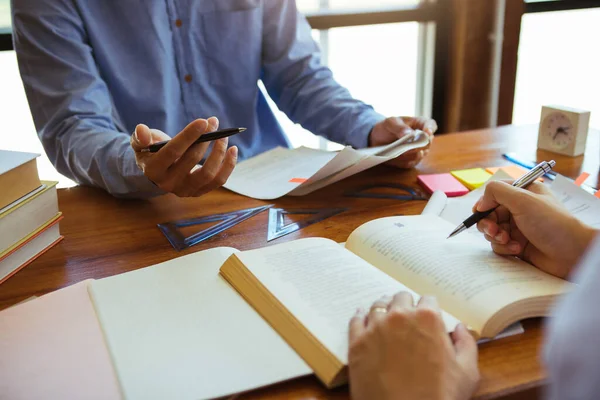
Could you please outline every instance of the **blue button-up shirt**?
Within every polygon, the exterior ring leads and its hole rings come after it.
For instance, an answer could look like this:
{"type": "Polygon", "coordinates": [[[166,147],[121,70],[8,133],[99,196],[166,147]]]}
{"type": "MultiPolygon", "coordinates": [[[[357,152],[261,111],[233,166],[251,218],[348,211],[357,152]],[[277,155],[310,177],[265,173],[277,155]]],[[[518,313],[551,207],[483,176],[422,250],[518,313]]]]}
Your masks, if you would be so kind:
{"type": "Polygon", "coordinates": [[[288,145],[286,138],[257,84],[261,78],[269,94],[290,119],[317,134],[358,148],[367,146],[368,133],[382,117],[369,106],[355,99],[333,79],[331,71],[321,64],[319,50],[311,35],[310,27],[293,0],[12,0],[14,40],[21,74],[38,134],[50,159],[58,171],[80,183],[104,188],[114,195],[144,197],[162,193],[139,170],[128,141],[137,124],[142,123],[174,136],[194,119],[218,116],[222,127],[248,126],[247,131],[230,139],[230,144],[238,146],[240,158],[247,158],[274,147],[288,145]]]}

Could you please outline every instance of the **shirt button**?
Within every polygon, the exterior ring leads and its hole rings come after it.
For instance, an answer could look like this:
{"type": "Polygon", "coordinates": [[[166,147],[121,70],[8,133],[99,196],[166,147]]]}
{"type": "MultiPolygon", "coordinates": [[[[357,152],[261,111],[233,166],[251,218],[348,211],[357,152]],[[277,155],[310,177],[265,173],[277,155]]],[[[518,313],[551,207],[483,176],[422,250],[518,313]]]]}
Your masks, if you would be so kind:
{"type": "Polygon", "coordinates": [[[192,80],[192,76],[188,74],[184,76],[184,78],[186,82],[190,83],[192,80]]]}
{"type": "Polygon", "coordinates": [[[179,19],[178,18],[175,22],[175,24],[177,27],[181,27],[182,25],[182,21],[179,19]]]}

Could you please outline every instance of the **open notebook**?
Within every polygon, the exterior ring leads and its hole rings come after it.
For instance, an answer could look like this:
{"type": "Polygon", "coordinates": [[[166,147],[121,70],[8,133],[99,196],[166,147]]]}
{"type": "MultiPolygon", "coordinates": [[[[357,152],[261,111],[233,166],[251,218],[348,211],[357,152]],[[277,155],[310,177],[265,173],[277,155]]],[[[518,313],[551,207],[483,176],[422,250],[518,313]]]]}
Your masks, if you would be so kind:
{"type": "Polygon", "coordinates": [[[257,199],[275,199],[285,195],[302,196],[345,178],[395,158],[411,150],[426,147],[429,143],[429,137],[419,130],[414,133],[385,146],[358,150],[348,147],[339,152],[319,150],[302,147],[294,149],[288,149],[279,147],[239,163],[223,187],[240,194],[257,199]]]}

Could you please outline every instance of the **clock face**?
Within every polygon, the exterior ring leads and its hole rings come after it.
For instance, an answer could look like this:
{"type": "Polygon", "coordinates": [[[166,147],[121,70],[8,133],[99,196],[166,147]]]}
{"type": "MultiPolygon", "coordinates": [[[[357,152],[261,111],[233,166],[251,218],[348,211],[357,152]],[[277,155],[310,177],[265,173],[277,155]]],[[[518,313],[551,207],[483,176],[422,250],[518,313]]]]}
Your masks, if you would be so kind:
{"type": "Polygon", "coordinates": [[[562,150],[568,147],[575,139],[575,132],[572,123],[566,114],[559,112],[553,112],[544,119],[542,126],[542,130],[543,134],[556,150],[562,150]]]}

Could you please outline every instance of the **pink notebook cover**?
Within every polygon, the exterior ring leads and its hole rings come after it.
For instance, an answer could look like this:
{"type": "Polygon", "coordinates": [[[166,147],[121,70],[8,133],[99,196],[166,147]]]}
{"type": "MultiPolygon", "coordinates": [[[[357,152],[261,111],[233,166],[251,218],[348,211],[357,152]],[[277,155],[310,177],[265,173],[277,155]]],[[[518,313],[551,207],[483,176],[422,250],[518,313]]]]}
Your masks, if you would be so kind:
{"type": "Polygon", "coordinates": [[[5,310],[0,313],[0,397],[15,400],[28,399],[121,399],[121,394],[104,338],[88,293],[88,280],[5,310]]]}
{"type": "Polygon", "coordinates": [[[444,192],[449,197],[455,197],[465,195],[470,191],[461,183],[449,173],[444,173],[442,174],[420,175],[418,177],[418,181],[430,194],[437,190],[444,192]]]}

